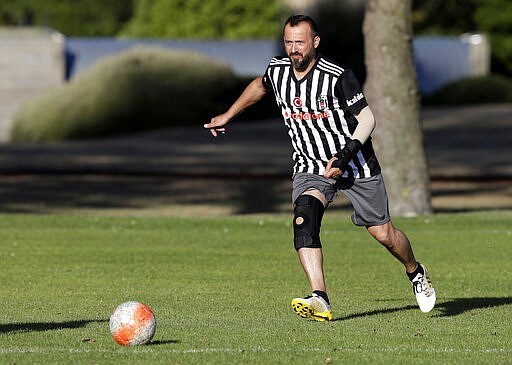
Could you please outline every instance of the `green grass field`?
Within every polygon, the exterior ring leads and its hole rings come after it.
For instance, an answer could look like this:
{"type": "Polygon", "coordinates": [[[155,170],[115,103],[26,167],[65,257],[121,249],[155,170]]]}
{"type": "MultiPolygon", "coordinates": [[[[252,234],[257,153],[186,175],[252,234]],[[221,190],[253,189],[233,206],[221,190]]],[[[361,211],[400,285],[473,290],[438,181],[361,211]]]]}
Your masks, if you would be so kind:
{"type": "Polygon", "coordinates": [[[173,364],[502,364],[512,363],[512,212],[488,212],[395,219],[395,224],[409,235],[418,259],[427,265],[438,294],[438,304],[430,314],[422,314],[417,307],[402,266],[363,230],[354,227],[345,213],[331,212],[326,215],[323,226],[323,237],[326,259],[326,272],[335,321],[323,323],[302,319],[293,313],[288,303],[293,297],[307,295],[308,287],[291,242],[291,217],[287,215],[253,215],[215,218],[114,217],[92,216],[0,215],[1,266],[0,271],[0,363],[173,364]],[[137,347],[123,347],[114,342],[109,333],[108,318],[116,305],[127,300],[137,300],[148,304],[157,316],[157,332],[151,345],[137,347]]]}

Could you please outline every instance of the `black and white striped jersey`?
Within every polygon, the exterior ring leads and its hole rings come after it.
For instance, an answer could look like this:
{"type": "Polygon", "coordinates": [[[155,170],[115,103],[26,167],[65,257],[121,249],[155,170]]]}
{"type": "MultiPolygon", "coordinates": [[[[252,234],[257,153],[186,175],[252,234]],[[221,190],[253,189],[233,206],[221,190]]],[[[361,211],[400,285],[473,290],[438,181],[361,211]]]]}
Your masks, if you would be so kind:
{"type": "MultiPolygon", "coordinates": [[[[328,162],[332,156],[343,149],[347,138],[351,138],[358,122],[355,117],[367,104],[366,100],[359,83],[351,70],[344,69],[337,64],[325,58],[320,56],[308,74],[300,80],[296,79],[289,57],[275,57],[270,61],[263,78],[263,84],[265,88],[273,90],[277,103],[281,110],[292,143],[294,166],[293,173],[304,172],[322,175],[328,162]]],[[[348,170],[343,172],[343,177],[352,178],[363,178],[373,176],[380,173],[380,167],[369,138],[355,158],[351,161],[348,170]]]]}

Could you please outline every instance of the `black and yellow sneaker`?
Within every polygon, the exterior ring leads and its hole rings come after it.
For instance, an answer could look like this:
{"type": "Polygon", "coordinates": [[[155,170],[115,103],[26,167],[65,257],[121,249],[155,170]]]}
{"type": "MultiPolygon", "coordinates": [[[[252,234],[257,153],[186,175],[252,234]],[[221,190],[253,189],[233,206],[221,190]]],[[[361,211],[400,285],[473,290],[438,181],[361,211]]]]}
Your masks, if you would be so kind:
{"type": "Polygon", "coordinates": [[[295,298],[291,301],[291,305],[295,312],[300,316],[304,318],[311,318],[317,321],[329,321],[333,318],[331,305],[327,303],[324,299],[317,294],[313,293],[312,295],[304,298],[295,298]]]}

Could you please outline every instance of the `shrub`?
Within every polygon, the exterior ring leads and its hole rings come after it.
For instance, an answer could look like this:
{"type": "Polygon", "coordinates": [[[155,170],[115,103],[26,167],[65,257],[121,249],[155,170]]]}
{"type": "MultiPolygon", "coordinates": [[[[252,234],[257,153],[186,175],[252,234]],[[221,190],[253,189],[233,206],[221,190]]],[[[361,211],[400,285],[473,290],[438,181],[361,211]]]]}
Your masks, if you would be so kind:
{"type": "Polygon", "coordinates": [[[15,116],[11,136],[13,141],[43,141],[88,138],[123,132],[135,131],[174,126],[201,125],[212,116],[223,111],[232,101],[234,90],[240,88],[240,82],[226,65],[199,54],[144,47],[130,50],[102,60],[88,70],[67,84],[63,85],[24,105],[15,116]]]}
{"type": "Polygon", "coordinates": [[[512,80],[498,75],[491,75],[460,80],[449,84],[431,95],[423,98],[423,105],[455,105],[512,102],[512,80]]]}

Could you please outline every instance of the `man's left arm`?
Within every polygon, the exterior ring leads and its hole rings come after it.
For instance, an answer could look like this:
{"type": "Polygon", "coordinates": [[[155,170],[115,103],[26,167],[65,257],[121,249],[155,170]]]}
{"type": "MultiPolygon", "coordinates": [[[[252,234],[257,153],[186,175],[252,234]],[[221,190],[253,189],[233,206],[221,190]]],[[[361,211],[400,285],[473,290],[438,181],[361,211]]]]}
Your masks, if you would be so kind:
{"type": "Polygon", "coordinates": [[[357,115],[354,115],[358,122],[358,124],[352,136],[352,139],[347,141],[347,145],[329,161],[323,176],[329,178],[337,178],[342,175],[343,171],[350,162],[357,154],[362,147],[363,144],[368,140],[376,125],[375,119],[369,106],[365,106],[357,115]]]}
{"type": "Polygon", "coordinates": [[[358,115],[354,115],[358,122],[358,124],[352,136],[352,139],[359,141],[361,145],[365,143],[375,128],[376,124],[375,119],[371,110],[369,106],[365,106],[358,115]]]}
{"type": "Polygon", "coordinates": [[[354,116],[358,122],[356,128],[352,134],[351,139],[347,138],[344,148],[333,156],[328,163],[324,176],[330,178],[336,178],[340,177],[351,161],[357,154],[368,139],[375,127],[375,120],[372,112],[367,103],[358,80],[352,71],[347,68],[340,76],[336,85],[335,93],[342,104],[342,108],[354,116]]]}

